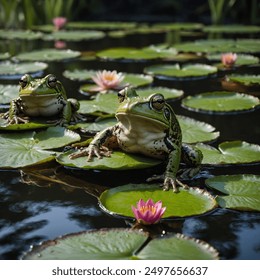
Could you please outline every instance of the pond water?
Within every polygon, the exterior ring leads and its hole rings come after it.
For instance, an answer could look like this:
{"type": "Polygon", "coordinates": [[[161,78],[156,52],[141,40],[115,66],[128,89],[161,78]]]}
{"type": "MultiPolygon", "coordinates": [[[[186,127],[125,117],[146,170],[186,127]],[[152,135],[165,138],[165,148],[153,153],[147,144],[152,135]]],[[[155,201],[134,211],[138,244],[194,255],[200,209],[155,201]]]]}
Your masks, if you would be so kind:
{"type": "MultiPolygon", "coordinates": [[[[55,163],[33,169],[17,170],[0,170],[0,259],[17,259],[34,244],[66,234],[92,229],[109,228],[122,228],[129,227],[128,221],[110,216],[105,213],[99,208],[98,201],[95,195],[105,188],[119,186],[130,182],[141,183],[148,177],[154,173],[154,169],[131,171],[87,171],[65,168],[55,163]]],[[[167,232],[178,232],[207,242],[219,251],[221,259],[260,259],[260,216],[258,212],[234,211],[219,208],[206,215],[165,222],[164,226],[167,232]]],[[[259,110],[238,114],[220,115],[191,112],[181,107],[181,100],[171,102],[176,113],[209,123],[215,127],[220,133],[220,138],[211,145],[217,146],[220,142],[240,139],[249,143],[260,144],[259,114],[259,110]]],[[[43,74],[54,73],[64,85],[69,97],[75,97],[80,100],[88,98],[79,93],[78,89],[83,82],[72,81],[66,78],[62,74],[65,70],[82,69],[108,69],[133,73],[142,73],[144,67],[155,62],[129,62],[86,61],[72,60],[64,62],[50,62],[48,68],[43,74]]],[[[164,42],[165,34],[158,35],[139,35],[118,39],[106,38],[89,42],[67,43],[68,48],[81,51],[98,50],[114,46],[132,46],[139,47],[164,42]]],[[[165,86],[184,90],[185,96],[213,90],[222,90],[220,80],[224,73],[211,78],[189,81],[179,81],[155,79],[153,86],[165,86]]],[[[260,164],[228,167],[203,168],[201,174],[205,176],[225,174],[260,174],[260,164]]],[[[39,40],[30,42],[24,41],[7,41],[0,51],[9,51],[14,54],[25,51],[53,46],[53,42],[44,42],[39,40]]],[[[242,68],[240,72],[259,73],[259,67],[252,67],[248,69],[242,68]]],[[[191,184],[204,187],[203,178],[199,178],[191,184]]],[[[17,80],[0,80],[4,84],[17,84],[17,80]]]]}

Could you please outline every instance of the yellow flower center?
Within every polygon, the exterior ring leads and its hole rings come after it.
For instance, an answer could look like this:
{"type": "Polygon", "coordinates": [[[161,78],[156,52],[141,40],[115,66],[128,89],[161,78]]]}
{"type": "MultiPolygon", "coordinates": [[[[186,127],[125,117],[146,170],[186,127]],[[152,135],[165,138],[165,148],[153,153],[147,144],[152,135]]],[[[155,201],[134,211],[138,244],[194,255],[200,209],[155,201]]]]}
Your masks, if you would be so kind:
{"type": "Polygon", "coordinates": [[[153,216],[156,212],[156,207],[152,206],[143,206],[140,208],[140,212],[143,214],[148,211],[152,212],[153,216]]]}

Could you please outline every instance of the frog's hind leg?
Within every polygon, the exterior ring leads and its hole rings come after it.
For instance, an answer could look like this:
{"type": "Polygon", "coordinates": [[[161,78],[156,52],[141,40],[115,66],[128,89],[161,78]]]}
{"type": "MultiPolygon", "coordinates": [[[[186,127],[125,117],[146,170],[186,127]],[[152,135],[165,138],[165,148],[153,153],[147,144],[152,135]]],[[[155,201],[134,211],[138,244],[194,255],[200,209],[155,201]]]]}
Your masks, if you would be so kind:
{"type": "Polygon", "coordinates": [[[193,177],[197,174],[199,173],[200,168],[203,157],[202,152],[197,148],[191,145],[186,144],[182,144],[181,155],[181,162],[185,164],[186,165],[183,170],[182,168],[180,171],[180,178],[185,179],[189,179],[193,177]]]}

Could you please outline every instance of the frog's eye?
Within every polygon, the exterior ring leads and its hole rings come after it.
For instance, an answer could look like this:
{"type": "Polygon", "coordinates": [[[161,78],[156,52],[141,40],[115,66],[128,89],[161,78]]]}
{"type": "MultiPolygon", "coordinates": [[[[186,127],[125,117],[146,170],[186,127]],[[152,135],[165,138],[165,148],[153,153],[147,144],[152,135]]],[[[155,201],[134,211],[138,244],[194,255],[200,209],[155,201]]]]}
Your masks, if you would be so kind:
{"type": "Polygon", "coordinates": [[[150,100],[150,104],[153,109],[157,110],[161,110],[163,109],[165,104],[165,100],[163,96],[164,95],[158,94],[156,94],[152,96],[150,100]]]}
{"type": "Polygon", "coordinates": [[[126,94],[125,95],[125,90],[124,89],[119,92],[118,93],[118,99],[120,103],[124,101],[126,94]]]}
{"type": "Polygon", "coordinates": [[[50,88],[55,88],[57,83],[57,78],[55,76],[51,75],[48,77],[47,84],[50,88]]]}
{"type": "Polygon", "coordinates": [[[19,83],[22,88],[25,88],[27,85],[29,81],[29,78],[27,74],[23,76],[22,76],[19,82],[19,83]]]}

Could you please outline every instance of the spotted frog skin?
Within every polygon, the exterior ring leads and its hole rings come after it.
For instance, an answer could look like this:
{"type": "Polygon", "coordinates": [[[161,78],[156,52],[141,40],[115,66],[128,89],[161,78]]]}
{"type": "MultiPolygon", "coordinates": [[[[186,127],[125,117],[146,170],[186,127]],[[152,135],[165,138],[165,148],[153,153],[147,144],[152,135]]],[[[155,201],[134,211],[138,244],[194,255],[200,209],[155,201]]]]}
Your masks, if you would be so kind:
{"type": "Polygon", "coordinates": [[[79,102],[75,99],[67,99],[65,90],[61,83],[54,75],[50,74],[43,78],[35,79],[28,74],[24,74],[19,81],[20,86],[19,93],[19,97],[11,101],[9,112],[8,112],[3,116],[8,120],[9,124],[28,123],[28,117],[52,117],[61,115],[61,118],[53,123],[63,125],[69,124],[72,121],[77,121],[83,118],[76,112],[79,108],[79,102]]]}
{"type": "Polygon", "coordinates": [[[202,153],[194,147],[182,143],[182,132],[178,121],[170,105],[166,103],[162,94],[154,94],[147,98],[139,97],[134,89],[130,88],[126,88],[118,94],[120,103],[116,112],[117,124],[111,127],[105,129],[96,135],[88,147],[70,155],[71,159],[87,155],[89,161],[94,156],[100,157],[105,156],[110,156],[111,153],[110,146],[116,146],[128,153],[139,153],[151,157],[166,160],[167,162],[165,173],[161,176],[154,176],[147,181],[157,179],[163,179],[163,189],[168,191],[171,187],[176,193],[177,189],[177,185],[186,186],[176,179],[181,160],[188,166],[189,174],[196,170],[197,173],[202,159],[202,153]]]}

